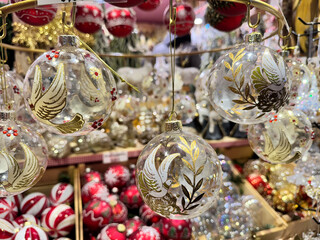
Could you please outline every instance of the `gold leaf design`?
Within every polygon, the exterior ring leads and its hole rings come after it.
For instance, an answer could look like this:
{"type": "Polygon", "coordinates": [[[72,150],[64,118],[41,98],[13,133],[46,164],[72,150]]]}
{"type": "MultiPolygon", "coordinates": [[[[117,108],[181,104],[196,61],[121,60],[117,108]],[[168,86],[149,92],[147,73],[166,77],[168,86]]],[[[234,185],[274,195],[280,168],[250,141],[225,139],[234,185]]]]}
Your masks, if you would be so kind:
{"type": "Polygon", "coordinates": [[[231,67],[229,63],[225,61],[224,63],[225,67],[231,70],[231,67]]]}
{"type": "Polygon", "coordinates": [[[181,158],[182,160],[189,169],[193,172],[194,170],[192,166],[188,161],[183,158],[181,158]]]}
{"type": "Polygon", "coordinates": [[[196,148],[196,149],[194,153],[194,159],[198,159],[199,155],[200,151],[199,153],[199,148],[196,148]]]}
{"type": "Polygon", "coordinates": [[[191,153],[187,147],[181,144],[178,144],[178,145],[183,151],[189,155],[191,155],[191,153]]]}
{"type": "Polygon", "coordinates": [[[228,81],[232,82],[235,81],[231,78],[227,76],[224,76],[224,79],[228,81]]]}
{"type": "Polygon", "coordinates": [[[238,75],[241,70],[242,66],[242,64],[240,64],[237,68],[234,73],[234,78],[238,75]]]}
{"type": "Polygon", "coordinates": [[[180,136],[180,139],[184,145],[188,148],[189,148],[189,146],[187,142],[184,138],[180,136]]]}
{"type": "Polygon", "coordinates": [[[232,54],[230,51],[229,56],[229,58],[233,60],[234,58],[233,52],[232,54]]]}
{"type": "Polygon", "coordinates": [[[190,147],[192,151],[196,146],[196,141],[194,140],[191,144],[191,147],[190,147]]]}

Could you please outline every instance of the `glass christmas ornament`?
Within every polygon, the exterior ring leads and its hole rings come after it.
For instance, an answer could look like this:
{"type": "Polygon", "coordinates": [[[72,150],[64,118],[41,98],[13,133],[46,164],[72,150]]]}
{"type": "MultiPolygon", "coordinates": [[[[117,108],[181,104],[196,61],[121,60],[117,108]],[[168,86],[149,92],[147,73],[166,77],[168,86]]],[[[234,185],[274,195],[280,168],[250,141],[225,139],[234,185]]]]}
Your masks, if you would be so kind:
{"type": "Polygon", "coordinates": [[[246,36],[246,43],[242,44],[228,52],[219,58],[213,67],[208,82],[209,99],[218,113],[225,118],[231,121],[242,124],[253,124],[263,122],[267,120],[270,112],[277,112],[288,102],[290,85],[288,74],[290,73],[282,57],[274,51],[260,44],[262,37],[260,33],[253,33],[246,36]]]}
{"type": "Polygon", "coordinates": [[[167,78],[159,72],[159,74],[154,68],[153,71],[142,80],[141,85],[141,92],[143,93],[150,98],[155,99],[160,99],[167,92],[168,86],[169,83],[167,78]]]}
{"type": "Polygon", "coordinates": [[[217,225],[217,221],[214,215],[209,211],[204,212],[202,215],[192,219],[191,221],[192,223],[192,235],[194,239],[218,240],[220,239],[218,226],[217,225]]]}
{"type": "Polygon", "coordinates": [[[124,38],[129,36],[133,30],[136,22],[136,14],[134,10],[133,9],[119,8],[108,8],[106,11],[105,16],[106,22],[106,26],[109,32],[114,36],[120,38],[124,38]]]}
{"type": "Polygon", "coordinates": [[[269,120],[264,123],[249,126],[248,131],[248,137],[249,143],[254,152],[262,159],[273,164],[280,164],[289,163],[298,160],[308,151],[312,144],[313,133],[311,123],[307,116],[299,110],[291,108],[285,108],[277,114],[274,114],[269,120]]]}
{"type": "Polygon", "coordinates": [[[98,4],[88,3],[84,3],[78,2],[76,8],[76,12],[75,21],[74,25],[77,30],[84,33],[93,34],[100,30],[103,23],[104,23],[102,6],[98,4]]]}
{"type": "Polygon", "coordinates": [[[169,121],[165,123],[166,131],[153,139],[148,143],[142,151],[138,159],[136,167],[136,182],[141,195],[146,204],[155,212],[165,217],[173,219],[186,219],[193,218],[200,215],[211,207],[217,199],[221,183],[221,167],[220,162],[215,152],[211,146],[202,139],[197,136],[183,132],[180,121],[169,121]]]}
{"type": "Polygon", "coordinates": [[[24,82],[24,94],[25,102],[32,116],[37,120],[48,130],[57,134],[76,135],[83,135],[99,127],[109,115],[117,94],[115,82],[111,72],[91,53],[78,47],[78,41],[76,36],[68,35],[63,35],[59,37],[59,45],[57,49],[42,54],[31,66],[27,72],[24,82]]]}

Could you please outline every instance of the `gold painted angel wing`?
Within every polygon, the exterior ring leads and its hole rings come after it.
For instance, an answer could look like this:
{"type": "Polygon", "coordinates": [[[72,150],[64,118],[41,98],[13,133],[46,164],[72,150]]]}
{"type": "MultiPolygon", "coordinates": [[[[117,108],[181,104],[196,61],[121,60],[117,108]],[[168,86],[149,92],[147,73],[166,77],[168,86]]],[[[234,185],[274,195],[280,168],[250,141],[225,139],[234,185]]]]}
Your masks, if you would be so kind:
{"type": "Polygon", "coordinates": [[[258,66],[254,68],[251,73],[251,78],[253,85],[257,92],[259,92],[265,88],[268,87],[269,84],[263,76],[261,70],[262,69],[258,66]]]}
{"type": "MultiPolygon", "coordinates": [[[[280,162],[282,161],[290,155],[292,149],[291,146],[290,141],[289,143],[288,139],[283,131],[281,131],[280,136],[279,142],[277,146],[273,149],[273,151],[270,151],[271,149],[272,148],[267,147],[268,144],[265,146],[270,149],[265,149],[265,154],[267,154],[269,159],[275,162],[280,162]]],[[[272,145],[270,137],[268,136],[270,142],[272,145]]]]}
{"type": "MultiPolygon", "coordinates": [[[[39,164],[37,159],[33,152],[32,152],[28,146],[23,143],[20,143],[24,151],[25,155],[25,160],[24,167],[21,173],[13,180],[12,185],[5,189],[10,192],[16,192],[21,191],[24,189],[28,188],[30,184],[34,181],[39,172],[39,164]]],[[[14,159],[13,157],[14,161],[17,161],[14,159]]]]}
{"type": "Polygon", "coordinates": [[[95,86],[85,70],[85,67],[81,67],[81,74],[82,78],[80,82],[80,88],[81,98],[83,98],[86,104],[90,103],[88,104],[95,106],[103,105],[105,101],[105,97],[107,94],[105,84],[103,77],[103,76],[100,70],[96,72],[98,75],[96,80],[97,82],[97,87],[95,86]]]}
{"type": "Polygon", "coordinates": [[[281,85],[282,82],[285,77],[285,67],[284,62],[280,57],[279,61],[279,65],[277,65],[272,55],[268,49],[266,49],[262,57],[262,66],[263,70],[268,78],[268,80],[272,83],[277,85],[281,85]]]}
{"type": "Polygon", "coordinates": [[[37,101],[42,95],[41,87],[42,81],[42,75],[40,67],[37,64],[36,67],[34,78],[33,86],[31,96],[30,104],[36,105],[35,104],[37,101]]]}
{"type": "MultiPolygon", "coordinates": [[[[66,104],[67,94],[67,90],[66,86],[64,68],[64,64],[60,63],[58,66],[57,73],[54,79],[47,90],[43,94],[40,98],[38,93],[38,87],[40,80],[37,80],[37,85],[33,86],[37,89],[32,89],[33,96],[30,98],[36,100],[32,103],[34,106],[35,110],[34,110],[37,117],[43,120],[50,120],[54,118],[62,111],[66,104]]],[[[41,75],[41,70],[35,72],[35,79],[40,79],[41,75]]]]}
{"type": "Polygon", "coordinates": [[[157,152],[161,145],[158,145],[152,152],[148,157],[146,161],[145,162],[143,170],[144,179],[147,189],[148,187],[151,191],[155,191],[157,192],[161,191],[162,185],[162,181],[160,176],[156,168],[155,163],[155,157],[157,152]]]}
{"type": "Polygon", "coordinates": [[[14,158],[4,150],[3,149],[0,153],[0,159],[2,160],[1,167],[1,172],[5,172],[8,171],[8,183],[11,184],[13,183],[15,179],[19,176],[21,172],[18,164],[15,158],[14,158]]]}

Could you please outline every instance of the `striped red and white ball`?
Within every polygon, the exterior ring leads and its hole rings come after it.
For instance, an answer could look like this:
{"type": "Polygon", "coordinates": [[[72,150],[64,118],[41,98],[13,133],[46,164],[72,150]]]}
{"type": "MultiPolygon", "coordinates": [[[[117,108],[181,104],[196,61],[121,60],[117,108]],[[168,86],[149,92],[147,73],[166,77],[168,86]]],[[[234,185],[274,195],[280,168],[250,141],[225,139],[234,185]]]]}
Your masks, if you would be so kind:
{"type": "Polygon", "coordinates": [[[83,223],[92,231],[96,231],[102,228],[108,224],[112,221],[112,209],[109,203],[105,201],[96,199],[91,200],[86,206],[83,211],[83,223]]]}
{"type": "Polygon", "coordinates": [[[141,206],[139,210],[139,214],[144,223],[148,225],[151,225],[160,221],[161,217],[161,216],[154,212],[150,207],[145,204],[141,206]]]}
{"type": "Polygon", "coordinates": [[[159,223],[159,228],[161,233],[165,238],[175,240],[190,240],[191,238],[192,233],[191,222],[190,220],[178,220],[174,219],[162,218],[159,223]]]}
{"type": "Polygon", "coordinates": [[[112,209],[112,218],[114,223],[122,223],[126,221],[128,217],[128,210],[126,206],[120,201],[110,201],[109,203],[112,209]]]}
{"type": "Polygon", "coordinates": [[[115,165],[110,167],[106,170],[106,171],[104,175],[105,182],[110,189],[115,188],[113,187],[120,188],[126,185],[130,178],[130,172],[128,168],[122,165],[115,165]]]}
{"type": "Polygon", "coordinates": [[[53,206],[56,206],[60,204],[72,204],[74,197],[74,189],[72,185],[68,183],[59,183],[55,185],[54,185],[52,189],[51,188],[50,201],[53,206]]]}
{"type": "Polygon", "coordinates": [[[75,225],[75,214],[73,209],[69,206],[65,204],[60,204],[60,205],[47,208],[43,213],[41,217],[41,225],[44,229],[48,229],[48,235],[53,238],[61,237],[66,236],[74,229],[75,225]]]}
{"type": "Polygon", "coordinates": [[[84,183],[87,183],[93,181],[98,182],[102,181],[101,174],[97,171],[89,170],[83,175],[83,179],[84,183]]]}
{"type": "Polygon", "coordinates": [[[145,0],[128,0],[124,1],[122,0],[118,1],[112,0],[104,0],[107,2],[112,5],[116,6],[120,8],[128,8],[139,5],[140,4],[145,0]]]}
{"type": "Polygon", "coordinates": [[[154,10],[161,4],[161,0],[148,0],[146,1],[145,1],[137,6],[140,9],[146,11],[150,11],[154,10]]]}
{"type": "Polygon", "coordinates": [[[136,208],[140,208],[144,203],[138,190],[136,185],[132,185],[130,186],[129,186],[122,191],[120,195],[120,201],[122,201],[128,208],[132,209],[136,208]]]}
{"type": "Polygon", "coordinates": [[[21,203],[23,199],[23,198],[22,194],[16,194],[18,195],[14,195],[13,198],[18,208],[18,211],[22,210],[21,209],[21,203]]]}
{"type": "Polygon", "coordinates": [[[13,198],[14,197],[6,197],[4,198],[0,198],[0,218],[12,221],[13,220],[17,217],[18,213],[18,209],[16,204],[13,198]]]}
{"type": "Polygon", "coordinates": [[[35,192],[28,195],[22,200],[21,207],[21,212],[24,214],[29,214],[33,215],[37,217],[40,217],[42,212],[49,206],[49,201],[45,194],[39,192],[35,192]]]}
{"type": "Polygon", "coordinates": [[[0,239],[3,240],[11,240],[14,234],[16,233],[15,228],[11,221],[5,219],[1,219],[0,217],[0,239]]]}
{"type": "Polygon", "coordinates": [[[19,229],[22,228],[26,225],[30,225],[40,226],[40,222],[39,219],[32,215],[28,214],[22,214],[13,220],[12,222],[15,227],[19,229]]]}
{"type": "MultiPolygon", "coordinates": [[[[57,11],[57,7],[54,5],[47,5],[43,6],[37,6],[36,8],[32,8],[19,11],[15,12],[16,16],[23,22],[33,26],[42,26],[47,24],[52,21],[55,17],[57,11]]],[[[11,0],[11,3],[14,3],[19,2],[24,0],[11,0]]]]}
{"type": "Polygon", "coordinates": [[[144,226],[144,222],[137,216],[134,217],[125,221],[126,231],[127,237],[128,237],[140,227],[144,226]]]}
{"type": "Polygon", "coordinates": [[[75,28],[81,32],[91,34],[95,33],[100,30],[103,23],[104,23],[103,18],[103,10],[101,6],[102,5],[91,3],[83,3],[79,2],[78,4],[77,2],[75,21],[75,28]]]}
{"type": "Polygon", "coordinates": [[[113,223],[106,226],[101,230],[99,236],[98,234],[97,240],[109,240],[113,239],[120,240],[126,240],[126,228],[124,224],[113,223]]]}
{"type": "Polygon", "coordinates": [[[104,184],[101,182],[88,182],[82,187],[81,192],[82,202],[85,204],[89,202],[90,200],[95,199],[99,199],[103,200],[107,199],[109,195],[109,191],[105,184],[104,184]]]}
{"type": "MultiPolygon", "coordinates": [[[[181,2],[183,3],[174,3],[173,6],[176,7],[176,28],[172,27],[171,28],[171,32],[172,34],[176,34],[178,36],[183,36],[188,34],[194,25],[195,15],[193,8],[189,4],[185,3],[181,2]]],[[[170,15],[169,6],[168,6],[164,12],[164,21],[165,25],[167,25],[169,30],[170,15]]]]}
{"type": "Polygon", "coordinates": [[[132,234],[129,236],[128,240],[161,240],[161,236],[160,234],[155,228],[147,226],[143,226],[137,230],[132,234]]]}
{"type": "Polygon", "coordinates": [[[112,35],[116,37],[123,38],[129,36],[132,32],[134,28],[136,21],[136,14],[134,10],[133,9],[119,8],[108,8],[106,11],[105,20],[106,18],[106,26],[108,30],[112,35]]]}
{"type": "Polygon", "coordinates": [[[32,225],[28,225],[19,230],[13,237],[12,240],[49,240],[49,239],[46,233],[39,227],[32,225]]]}

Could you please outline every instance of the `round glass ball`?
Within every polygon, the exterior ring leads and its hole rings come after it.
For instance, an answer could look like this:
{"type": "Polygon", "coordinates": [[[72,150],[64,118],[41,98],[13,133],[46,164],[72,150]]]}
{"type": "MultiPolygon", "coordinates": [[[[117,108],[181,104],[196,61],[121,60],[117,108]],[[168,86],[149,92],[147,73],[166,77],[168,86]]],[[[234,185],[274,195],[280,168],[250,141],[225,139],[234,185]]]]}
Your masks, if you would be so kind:
{"type": "Polygon", "coordinates": [[[29,189],[33,186],[40,180],[46,169],[47,165],[47,156],[48,152],[46,144],[41,135],[34,131],[27,125],[12,118],[10,113],[1,112],[0,129],[0,147],[1,149],[0,154],[2,161],[0,168],[0,197],[4,197],[21,193],[29,189]]]}
{"type": "Polygon", "coordinates": [[[286,108],[274,115],[267,122],[254,125],[250,125],[248,129],[248,137],[249,143],[254,152],[262,159],[273,164],[283,164],[293,162],[300,159],[309,149],[312,144],[313,134],[311,123],[309,119],[302,111],[291,108],[286,108]]]}
{"type": "Polygon", "coordinates": [[[99,127],[108,117],[111,111],[117,93],[114,79],[110,71],[104,66],[102,62],[89,52],[78,47],[78,41],[75,36],[67,35],[63,35],[59,37],[59,45],[57,49],[44,53],[32,64],[26,74],[24,82],[24,98],[30,112],[47,130],[57,134],[74,135],[83,135],[99,127]]]}
{"type": "Polygon", "coordinates": [[[260,44],[262,34],[254,33],[247,36],[247,42],[236,47],[224,54],[217,60],[212,69],[208,81],[208,87],[209,99],[218,113],[225,118],[231,121],[241,124],[253,124],[266,121],[270,112],[277,112],[288,103],[290,85],[288,68],[285,63],[284,58],[271,49],[260,44]]]}
{"type": "Polygon", "coordinates": [[[197,136],[183,132],[180,121],[170,121],[166,123],[166,131],[151,140],[142,151],[138,159],[136,167],[136,181],[140,194],[147,205],[155,212],[162,216],[173,219],[186,219],[193,218],[200,215],[211,207],[217,201],[221,183],[222,174],[220,162],[213,148],[204,140],[197,136]]]}

